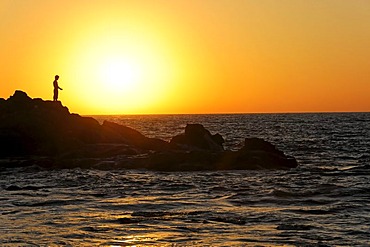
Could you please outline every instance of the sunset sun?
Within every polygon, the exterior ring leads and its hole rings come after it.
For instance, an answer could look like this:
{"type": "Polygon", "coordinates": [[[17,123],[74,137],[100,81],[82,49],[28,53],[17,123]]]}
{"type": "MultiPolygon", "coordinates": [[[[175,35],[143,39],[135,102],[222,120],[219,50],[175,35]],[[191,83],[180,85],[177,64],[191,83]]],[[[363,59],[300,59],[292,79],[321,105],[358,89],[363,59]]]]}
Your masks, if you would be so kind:
{"type": "Polygon", "coordinates": [[[120,92],[124,91],[132,93],[139,91],[144,77],[144,70],[143,66],[132,59],[121,57],[115,58],[109,58],[101,64],[99,73],[100,79],[103,82],[107,89],[111,90],[113,92],[120,92]]]}
{"type": "MultiPolygon", "coordinates": [[[[148,32],[144,30],[140,33],[134,32],[119,32],[108,40],[104,38],[94,38],[95,30],[91,36],[87,35],[82,45],[77,46],[74,54],[75,58],[71,68],[77,72],[74,78],[66,78],[67,81],[74,80],[80,81],[77,87],[81,88],[77,96],[85,105],[103,112],[114,114],[123,111],[130,113],[141,111],[159,106],[168,95],[169,90],[171,90],[174,59],[167,53],[163,47],[153,42],[153,38],[145,36],[148,32]]],[[[103,29],[100,37],[107,37],[103,29]]]]}

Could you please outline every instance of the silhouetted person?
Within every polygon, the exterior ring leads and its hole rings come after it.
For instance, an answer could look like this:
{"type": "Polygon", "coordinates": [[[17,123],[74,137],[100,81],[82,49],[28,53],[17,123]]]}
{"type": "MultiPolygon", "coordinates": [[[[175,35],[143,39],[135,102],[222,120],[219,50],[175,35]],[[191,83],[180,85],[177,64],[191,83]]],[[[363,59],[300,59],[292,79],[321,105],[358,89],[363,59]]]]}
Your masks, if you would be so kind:
{"type": "Polygon", "coordinates": [[[57,74],[55,77],[55,80],[53,81],[54,91],[53,101],[57,101],[58,99],[58,92],[59,88],[61,90],[64,90],[58,86],[58,81],[59,77],[57,74]]]}

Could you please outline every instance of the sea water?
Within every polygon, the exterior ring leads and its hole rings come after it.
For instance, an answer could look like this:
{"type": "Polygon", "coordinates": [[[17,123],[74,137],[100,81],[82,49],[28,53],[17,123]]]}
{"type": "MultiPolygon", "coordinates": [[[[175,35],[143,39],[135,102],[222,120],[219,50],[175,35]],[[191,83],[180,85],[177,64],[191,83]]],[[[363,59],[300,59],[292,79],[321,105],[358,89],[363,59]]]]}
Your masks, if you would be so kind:
{"type": "Polygon", "coordinates": [[[370,246],[370,113],[322,113],[318,114],[242,114],[220,115],[163,115],[129,116],[93,116],[99,121],[110,120],[136,129],[147,136],[168,140],[173,136],[183,132],[187,123],[201,123],[213,134],[219,133],[226,139],[225,148],[234,150],[239,149],[245,137],[259,137],[271,142],[288,155],[295,156],[300,165],[295,169],[279,171],[156,172],[141,170],[116,170],[104,171],[89,169],[44,170],[37,167],[6,169],[0,170],[0,246],[299,246],[370,246]]]}

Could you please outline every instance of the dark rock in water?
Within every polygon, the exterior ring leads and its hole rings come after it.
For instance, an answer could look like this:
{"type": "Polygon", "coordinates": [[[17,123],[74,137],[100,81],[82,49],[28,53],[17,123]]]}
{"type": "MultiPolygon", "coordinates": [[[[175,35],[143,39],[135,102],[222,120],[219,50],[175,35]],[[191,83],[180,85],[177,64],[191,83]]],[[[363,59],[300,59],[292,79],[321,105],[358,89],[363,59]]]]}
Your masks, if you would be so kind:
{"type": "Polygon", "coordinates": [[[0,159],[0,167],[29,166],[33,165],[48,168],[71,168],[75,167],[105,169],[143,169],[170,171],[180,171],[234,169],[288,169],[298,165],[295,159],[287,156],[270,143],[258,138],[246,138],[244,147],[237,151],[223,150],[224,138],[218,134],[213,135],[200,124],[188,124],[183,134],[173,137],[170,142],[154,138],[149,138],[129,127],[106,121],[102,124],[90,117],[82,117],[77,114],[71,114],[68,109],[59,102],[31,99],[25,92],[17,91],[8,100],[0,99],[0,159]]]}
{"type": "Polygon", "coordinates": [[[102,141],[107,142],[123,142],[129,144],[139,143],[142,142],[145,137],[144,135],[137,131],[128,127],[117,124],[112,122],[106,121],[104,121],[102,125],[102,141]]]}
{"type": "Polygon", "coordinates": [[[192,147],[212,151],[224,151],[223,146],[224,140],[221,135],[217,134],[213,135],[206,129],[200,124],[187,124],[185,129],[185,133],[174,137],[171,139],[170,143],[173,144],[185,145],[187,148],[192,147]]]}
{"type": "Polygon", "coordinates": [[[272,144],[262,139],[258,138],[246,138],[244,146],[236,152],[235,168],[240,168],[244,167],[248,163],[251,167],[258,169],[258,168],[271,169],[275,169],[280,167],[293,168],[298,166],[297,162],[294,158],[286,156],[283,152],[279,150],[272,144]]]}
{"type": "Polygon", "coordinates": [[[244,146],[242,149],[242,150],[247,151],[257,150],[275,153],[278,155],[282,155],[284,153],[281,151],[277,150],[275,146],[272,144],[262,139],[253,137],[254,138],[246,138],[244,142],[244,146]]]}
{"type": "Polygon", "coordinates": [[[169,143],[159,139],[146,137],[139,132],[131,128],[108,121],[104,121],[102,125],[102,142],[117,143],[124,143],[136,146],[144,149],[153,150],[164,150],[169,148],[169,143]]]}

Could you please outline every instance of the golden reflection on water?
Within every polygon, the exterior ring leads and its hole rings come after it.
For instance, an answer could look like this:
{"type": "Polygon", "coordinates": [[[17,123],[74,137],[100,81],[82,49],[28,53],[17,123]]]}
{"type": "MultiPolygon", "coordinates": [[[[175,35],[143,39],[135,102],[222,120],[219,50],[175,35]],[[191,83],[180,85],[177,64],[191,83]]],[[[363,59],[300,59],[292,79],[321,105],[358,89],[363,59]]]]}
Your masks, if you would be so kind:
{"type": "MultiPolygon", "coordinates": [[[[172,236],[171,234],[163,233],[155,232],[157,233],[152,233],[144,235],[135,235],[125,236],[124,239],[118,240],[113,240],[114,244],[107,245],[106,247],[124,247],[122,246],[129,247],[134,247],[153,246],[159,246],[157,247],[164,246],[175,246],[174,244],[170,244],[160,243],[161,239],[165,239],[167,237],[172,236]]],[[[99,245],[102,246],[106,246],[104,245],[99,245]]]]}
{"type": "MultiPolygon", "coordinates": [[[[91,246],[87,240],[106,247],[133,246],[137,247],[148,246],[178,246],[183,246],[181,242],[193,246],[256,246],[243,242],[247,239],[265,246],[290,246],[288,245],[273,245],[263,242],[267,233],[276,237],[279,232],[274,224],[247,224],[238,226],[233,224],[231,231],[229,223],[206,220],[201,216],[187,219],[186,210],[181,214],[170,210],[167,214],[140,214],[133,216],[133,211],[125,209],[124,205],[136,205],[147,201],[156,202],[161,201],[156,197],[150,196],[142,196],[137,198],[133,197],[101,199],[98,203],[107,206],[103,208],[99,208],[86,204],[82,212],[78,205],[62,205],[65,211],[62,217],[58,208],[51,209],[46,216],[45,211],[38,208],[30,210],[28,206],[24,208],[23,214],[33,213],[32,221],[22,220],[22,226],[28,229],[23,232],[25,239],[29,233],[36,236],[41,236],[46,234],[46,238],[62,239],[66,242],[76,243],[80,246],[91,246]],[[133,219],[132,223],[119,223],[124,218],[133,219]],[[232,244],[225,241],[226,238],[235,240],[232,244]],[[231,236],[235,230],[243,234],[231,236]],[[176,227],[182,223],[183,227],[176,227]]],[[[219,203],[219,210],[223,209],[230,212],[238,213],[242,212],[266,213],[283,210],[283,207],[243,207],[233,206],[231,210],[229,204],[219,203]]],[[[9,220],[14,220],[11,213],[3,218],[8,218],[9,222],[5,222],[8,226],[12,224],[9,220]]],[[[39,241],[45,240],[40,237],[39,241]]],[[[13,235],[9,234],[9,239],[13,235]]]]}

